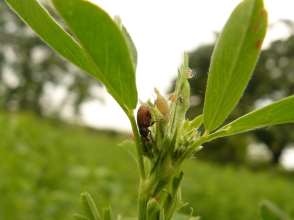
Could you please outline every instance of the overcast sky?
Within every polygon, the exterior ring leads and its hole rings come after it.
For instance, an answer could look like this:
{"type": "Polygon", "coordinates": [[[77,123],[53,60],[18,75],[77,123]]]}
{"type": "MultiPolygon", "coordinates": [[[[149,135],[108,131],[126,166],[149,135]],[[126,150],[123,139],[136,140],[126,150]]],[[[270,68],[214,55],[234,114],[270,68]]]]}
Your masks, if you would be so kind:
{"type": "MultiPolygon", "coordinates": [[[[221,30],[231,12],[241,0],[144,0],[92,0],[113,16],[118,14],[130,33],[136,45],[138,52],[137,85],[140,100],[145,101],[149,98],[154,97],[153,91],[156,86],[164,94],[170,85],[172,79],[176,76],[177,68],[179,66],[183,52],[191,50],[202,44],[212,42],[214,38],[214,33],[221,30]]],[[[97,127],[101,127],[122,130],[129,130],[128,121],[124,114],[110,96],[103,89],[101,93],[105,98],[105,104],[93,103],[88,103],[83,106],[84,117],[87,122],[97,127]]],[[[289,19],[294,20],[294,0],[265,0],[266,7],[268,10],[270,23],[274,23],[281,19],[289,19]]],[[[281,26],[276,26],[273,31],[268,32],[265,46],[270,41],[282,37],[286,37],[288,32],[281,26]]]]}

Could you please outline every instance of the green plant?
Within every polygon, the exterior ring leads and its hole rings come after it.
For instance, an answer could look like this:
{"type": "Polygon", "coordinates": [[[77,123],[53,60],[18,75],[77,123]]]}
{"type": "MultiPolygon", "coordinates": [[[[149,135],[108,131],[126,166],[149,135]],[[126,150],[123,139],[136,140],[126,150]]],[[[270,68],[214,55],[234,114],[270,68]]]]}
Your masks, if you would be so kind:
{"type": "Polygon", "coordinates": [[[269,201],[265,200],[266,201],[262,201],[262,202],[260,205],[260,212],[262,219],[263,220],[290,220],[290,218],[285,212],[281,210],[274,204],[269,201]]]}
{"type": "MultiPolygon", "coordinates": [[[[156,91],[157,97],[154,103],[149,101],[140,107],[137,114],[137,124],[134,114],[134,110],[137,105],[137,93],[135,81],[135,74],[137,55],[135,47],[129,35],[119,19],[113,19],[104,11],[94,4],[84,0],[51,0],[60,17],[65,21],[66,28],[58,24],[37,0],[6,0],[10,7],[46,42],[61,55],[102,82],[124,111],[129,119],[133,130],[137,153],[137,161],[140,174],[140,180],[138,198],[138,219],[142,220],[161,219],[172,219],[175,215],[176,211],[186,205],[181,199],[181,182],[184,174],[180,166],[188,159],[201,149],[201,145],[218,138],[237,134],[262,127],[294,122],[294,96],[288,97],[265,107],[247,114],[223,126],[223,124],[240,99],[255,67],[266,31],[267,23],[267,13],[261,0],[243,0],[232,13],[219,38],[213,53],[209,73],[203,113],[190,121],[184,118],[189,107],[190,90],[188,81],[190,74],[187,55],[185,55],[183,63],[179,70],[175,91],[169,102],[156,91]]],[[[78,215],[77,218],[94,220],[103,219],[111,219],[110,209],[106,209],[103,215],[100,214],[93,200],[89,194],[85,193],[82,197],[85,208],[85,215],[78,215]]],[[[190,219],[197,219],[191,216],[190,219]]]]}

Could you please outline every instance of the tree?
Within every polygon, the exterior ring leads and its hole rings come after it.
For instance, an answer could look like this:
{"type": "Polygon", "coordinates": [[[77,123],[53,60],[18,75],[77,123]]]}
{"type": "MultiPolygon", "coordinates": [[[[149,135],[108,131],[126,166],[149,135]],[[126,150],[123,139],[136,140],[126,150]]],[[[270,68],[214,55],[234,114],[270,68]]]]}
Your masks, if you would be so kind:
{"type": "Polygon", "coordinates": [[[99,85],[97,81],[86,75],[72,65],[69,64],[49,48],[13,13],[7,7],[1,0],[0,3],[0,98],[0,107],[6,110],[16,110],[33,111],[39,115],[52,114],[58,115],[63,107],[70,105],[73,109],[74,114],[78,114],[80,109],[80,105],[85,101],[89,99],[97,99],[97,95],[92,94],[91,90],[99,85]],[[60,88],[65,91],[58,103],[48,103],[46,96],[48,92],[52,92],[55,88],[60,88]]]}

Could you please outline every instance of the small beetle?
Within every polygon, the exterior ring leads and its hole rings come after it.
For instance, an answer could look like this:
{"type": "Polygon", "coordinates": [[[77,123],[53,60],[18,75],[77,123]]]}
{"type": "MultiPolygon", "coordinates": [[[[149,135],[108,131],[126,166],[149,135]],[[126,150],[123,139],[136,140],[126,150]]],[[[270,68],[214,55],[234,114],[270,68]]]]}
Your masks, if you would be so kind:
{"type": "Polygon", "coordinates": [[[143,151],[144,155],[150,158],[154,157],[153,156],[153,150],[152,143],[153,143],[152,139],[151,132],[149,129],[149,127],[153,125],[152,116],[149,108],[147,105],[143,105],[138,109],[137,116],[137,122],[139,130],[140,135],[141,135],[143,146],[143,151]]]}
{"type": "Polygon", "coordinates": [[[137,121],[140,134],[144,140],[148,140],[149,138],[150,132],[149,127],[153,125],[151,113],[149,107],[146,105],[141,105],[139,109],[138,108],[137,117],[137,121]]]}

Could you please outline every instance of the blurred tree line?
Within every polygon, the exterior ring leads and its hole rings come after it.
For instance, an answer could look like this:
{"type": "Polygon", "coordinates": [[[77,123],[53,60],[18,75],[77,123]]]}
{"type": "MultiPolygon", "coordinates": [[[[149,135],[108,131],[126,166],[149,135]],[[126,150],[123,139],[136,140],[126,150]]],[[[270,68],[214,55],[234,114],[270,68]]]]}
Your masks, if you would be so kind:
{"type": "MultiPolygon", "coordinates": [[[[293,23],[289,21],[282,21],[289,29],[292,34],[286,39],[273,41],[268,48],[262,51],[261,55],[252,79],[249,84],[242,99],[233,113],[227,121],[228,122],[270,102],[294,94],[294,37],[293,33],[294,27],[293,23]]],[[[277,126],[265,129],[258,130],[245,135],[240,135],[224,139],[220,139],[206,145],[199,157],[209,159],[223,163],[232,162],[237,163],[243,163],[246,158],[247,146],[252,142],[265,144],[271,153],[271,163],[276,164],[279,162],[282,152],[289,144],[294,142],[294,129],[290,124],[285,126],[277,126]]],[[[189,53],[190,59],[190,66],[196,74],[190,81],[192,95],[191,100],[192,104],[189,115],[191,118],[197,114],[200,114],[204,103],[205,87],[207,79],[207,75],[214,44],[210,44],[201,46],[189,53]]]]}
{"type": "MultiPolygon", "coordinates": [[[[87,100],[100,98],[94,90],[99,85],[97,81],[82,73],[76,68],[61,58],[38,38],[19,18],[15,16],[2,0],[0,0],[0,95],[0,108],[11,111],[26,110],[32,111],[41,116],[50,114],[58,117],[64,108],[69,108],[72,114],[79,114],[81,104],[87,100]],[[59,90],[59,94],[55,93],[59,90]]],[[[46,8],[50,11],[50,7],[46,8]]]]}

